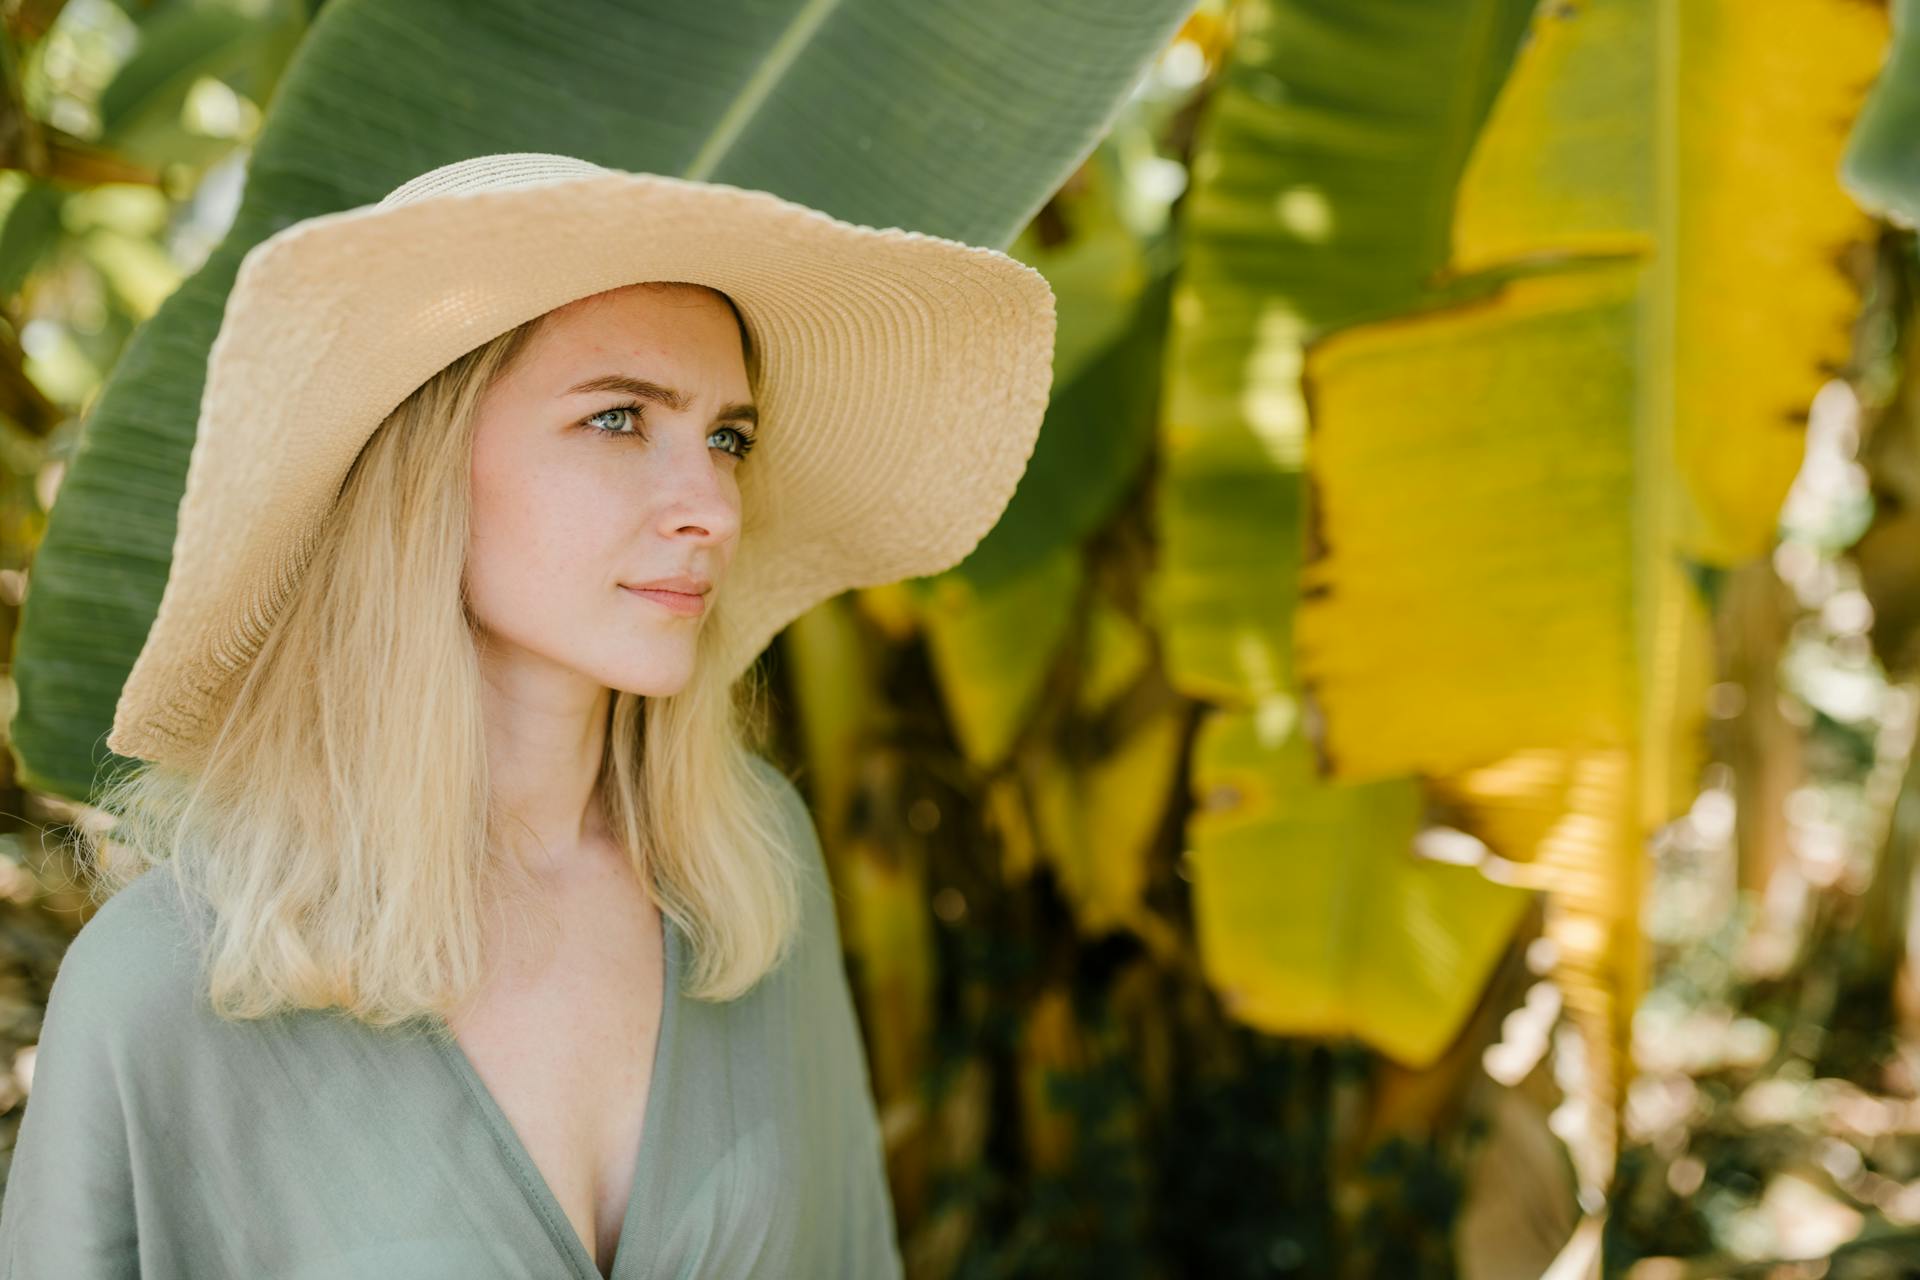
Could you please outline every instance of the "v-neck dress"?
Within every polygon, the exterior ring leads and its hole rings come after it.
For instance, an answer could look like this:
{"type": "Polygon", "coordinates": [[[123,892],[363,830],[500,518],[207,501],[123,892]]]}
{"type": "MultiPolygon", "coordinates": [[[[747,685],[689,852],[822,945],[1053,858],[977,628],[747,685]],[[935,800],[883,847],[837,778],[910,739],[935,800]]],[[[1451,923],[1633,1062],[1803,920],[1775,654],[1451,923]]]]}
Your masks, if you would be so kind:
{"type": "MultiPolygon", "coordinates": [[[[376,1030],[334,1011],[304,1011],[242,1023],[217,1018],[201,987],[191,921],[166,868],[155,868],[109,899],[79,931],[56,973],[0,1212],[0,1275],[18,1280],[241,1280],[600,1280],[592,1256],[463,1050],[436,1019],[376,1030]]],[[[689,944],[676,924],[662,916],[667,992],[631,1196],[611,1268],[612,1280],[780,1277],[899,1277],[903,1272],[870,1080],[839,944],[837,912],[810,814],[783,774],[785,823],[807,869],[802,937],[787,960],[740,1000],[716,1004],[680,994],[689,944]]]]}

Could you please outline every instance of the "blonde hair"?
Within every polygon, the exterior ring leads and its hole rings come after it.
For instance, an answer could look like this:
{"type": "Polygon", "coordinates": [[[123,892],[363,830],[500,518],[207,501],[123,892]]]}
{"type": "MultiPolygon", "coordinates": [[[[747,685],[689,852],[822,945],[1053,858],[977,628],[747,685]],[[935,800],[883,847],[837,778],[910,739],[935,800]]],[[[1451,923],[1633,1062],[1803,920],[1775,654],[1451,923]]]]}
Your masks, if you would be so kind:
{"type": "MultiPolygon", "coordinates": [[[[198,897],[213,909],[203,957],[210,1001],[222,1017],[244,1020],[302,1008],[337,1008],[370,1025],[389,1026],[428,1012],[450,1017],[477,988],[487,969],[483,943],[493,910],[512,910],[551,940],[559,924],[537,895],[526,852],[488,787],[478,650],[461,590],[470,514],[469,466],[476,408],[487,389],[513,366],[544,317],[538,317],[469,351],[416,390],[374,432],[345,478],[329,521],[211,742],[183,768],[141,762],[107,781],[95,801],[113,827],[80,830],[82,872],[100,901],[158,865],[170,867],[183,902],[198,897]]],[[[688,686],[669,698],[613,691],[599,782],[606,821],[659,909],[687,934],[693,957],[684,993],[714,1002],[739,997],[786,957],[798,928],[801,865],[781,813],[792,784],[752,749],[764,726],[760,667],[730,682],[697,658],[688,686]]],[[[723,582],[715,591],[703,637],[727,606],[723,582]]],[[[757,360],[740,322],[750,377],[757,383],[757,360]]]]}

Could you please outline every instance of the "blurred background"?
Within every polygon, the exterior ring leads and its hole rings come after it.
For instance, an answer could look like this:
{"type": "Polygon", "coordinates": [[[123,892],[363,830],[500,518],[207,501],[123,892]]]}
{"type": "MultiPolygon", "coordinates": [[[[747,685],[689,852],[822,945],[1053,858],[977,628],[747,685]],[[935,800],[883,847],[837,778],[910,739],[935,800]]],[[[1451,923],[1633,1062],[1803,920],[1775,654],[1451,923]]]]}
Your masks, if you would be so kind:
{"type": "Polygon", "coordinates": [[[914,1277],[1920,1276],[1920,773],[1920,409],[1914,220],[1920,208],[1920,0],[1203,0],[627,4],[473,0],[0,0],[0,606],[8,751],[0,760],[0,1152],[30,1091],[41,1007],[66,943],[91,911],[58,828],[88,820],[113,703],[159,601],[210,336],[242,253],[296,218],[371,202],[422,169],[483,150],[567,150],[613,165],[766,188],[851,219],[1001,246],[1048,275],[1061,305],[1053,399],[1034,460],[1001,525],[953,572],[830,600],[770,648],[776,757],[807,794],[826,848],[884,1129],[903,1249],[914,1277]]]}

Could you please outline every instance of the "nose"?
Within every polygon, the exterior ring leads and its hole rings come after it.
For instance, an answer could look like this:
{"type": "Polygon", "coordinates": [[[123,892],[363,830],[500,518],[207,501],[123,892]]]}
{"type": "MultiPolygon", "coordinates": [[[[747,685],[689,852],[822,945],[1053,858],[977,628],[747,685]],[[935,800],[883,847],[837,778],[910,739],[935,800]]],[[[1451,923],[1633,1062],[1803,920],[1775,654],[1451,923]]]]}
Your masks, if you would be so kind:
{"type": "Polygon", "coordinates": [[[659,449],[665,465],[653,472],[653,480],[663,488],[659,517],[661,534],[669,538],[687,538],[706,543],[723,543],[736,536],[740,523],[740,498],[734,470],[741,464],[727,460],[722,451],[708,447],[705,433],[688,432],[692,444],[679,439],[659,449]]]}

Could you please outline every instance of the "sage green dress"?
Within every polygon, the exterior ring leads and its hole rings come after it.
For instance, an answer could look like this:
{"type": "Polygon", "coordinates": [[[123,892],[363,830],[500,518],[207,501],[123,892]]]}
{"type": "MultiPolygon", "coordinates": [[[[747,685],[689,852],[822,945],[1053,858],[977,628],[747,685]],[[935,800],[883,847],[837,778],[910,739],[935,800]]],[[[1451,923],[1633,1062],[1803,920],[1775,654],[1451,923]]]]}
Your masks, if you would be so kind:
{"type": "MultiPolygon", "coordinates": [[[[189,923],[171,875],[157,867],[115,895],[82,927],[57,972],[0,1214],[0,1274],[18,1280],[223,1280],[489,1280],[508,1277],[597,1279],[601,1272],[457,1041],[428,1033],[438,1019],[377,1031],[333,1011],[308,1011],[242,1024],[217,1019],[199,986],[189,923]]],[[[615,1280],[708,1277],[898,1277],[902,1270],[872,1093],[839,945],[837,914],[810,814],[785,777],[787,825],[808,869],[803,937],[788,961],[737,1002],[689,1000],[678,991],[689,945],[676,925],[662,918],[667,994],[632,1192],[610,1271],[615,1280]]]]}

